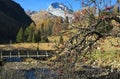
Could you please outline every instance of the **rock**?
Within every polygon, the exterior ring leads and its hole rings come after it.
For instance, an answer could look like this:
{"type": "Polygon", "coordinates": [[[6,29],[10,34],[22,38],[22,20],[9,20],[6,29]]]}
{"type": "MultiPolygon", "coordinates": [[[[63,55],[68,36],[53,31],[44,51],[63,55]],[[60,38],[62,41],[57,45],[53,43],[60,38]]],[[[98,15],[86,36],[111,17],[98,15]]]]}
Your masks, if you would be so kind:
{"type": "Polygon", "coordinates": [[[62,3],[57,2],[53,2],[55,3],[50,4],[48,8],[48,12],[49,12],[54,15],[63,17],[64,19],[66,16],[70,19],[74,18],[73,17],[73,10],[69,9],[67,6],[62,3]]]}

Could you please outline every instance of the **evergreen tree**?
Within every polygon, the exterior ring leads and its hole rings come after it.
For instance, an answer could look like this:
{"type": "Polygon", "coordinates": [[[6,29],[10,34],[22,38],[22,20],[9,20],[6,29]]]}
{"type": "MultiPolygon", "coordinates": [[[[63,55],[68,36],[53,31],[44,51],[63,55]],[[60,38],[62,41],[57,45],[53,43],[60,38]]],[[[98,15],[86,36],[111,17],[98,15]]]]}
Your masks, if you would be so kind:
{"type": "Polygon", "coordinates": [[[60,17],[60,23],[63,23],[63,19],[64,18],[60,17]]]}
{"type": "Polygon", "coordinates": [[[43,22],[41,25],[40,31],[41,33],[41,35],[45,35],[44,24],[43,22]]]}
{"type": "Polygon", "coordinates": [[[18,43],[24,42],[24,37],[23,28],[21,27],[17,35],[16,40],[18,43]]]}
{"type": "Polygon", "coordinates": [[[28,38],[31,31],[30,27],[27,27],[24,32],[25,40],[26,42],[28,38]]]}
{"type": "Polygon", "coordinates": [[[32,42],[32,39],[33,35],[31,30],[30,30],[27,40],[27,42],[32,42]]]}
{"type": "Polygon", "coordinates": [[[28,42],[32,42],[32,40],[34,36],[33,37],[34,33],[34,24],[32,22],[29,27],[26,28],[24,33],[25,41],[28,42]]]}
{"type": "Polygon", "coordinates": [[[36,37],[34,33],[32,36],[32,43],[35,43],[36,41],[36,37]]]}
{"type": "Polygon", "coordinates": [[[66,16],[64,23],[64,28],[65,30],[68,29],[69,23],[69,18],[66,16]]]}
{"type": "Polygon", "coordinates": [[[49,40],[47,36],[45,35],[46,36],[42,36],[41,41],[43,43],[49,42],[49,40]]]}
{"type": "Polygon", "coordinates": [[[41,40],[41,33],[39,29],[38,32],[35,36],[36,38],[36,42],[40,42],[41,40]]]}
{"type": "Polygon", "coordinates": [[[52,35],[52,30],[53,28],[50,24],[48,27],[48,34],[49,36],[52,35]]]}
{"type": "Polygon", "coordinates": [[[69,23],[69,19],[68,16],[66,16],[65,21],[67,23],[69,23]]]}
{"type": "Polygon", "coordinates": [[[45,28],[46,31],[45,32],[47,33],[47,37],[48,36],[52,35],[53,27],[53,22],[50,20],[48,20],[46,26],[45,25],[46,29],[45,28]]]}
{"type": "Polygon", "coordinates": [[[61,34],[59,41],[60,44],[64,44],[64,41],[62,36],[61,34]]]}

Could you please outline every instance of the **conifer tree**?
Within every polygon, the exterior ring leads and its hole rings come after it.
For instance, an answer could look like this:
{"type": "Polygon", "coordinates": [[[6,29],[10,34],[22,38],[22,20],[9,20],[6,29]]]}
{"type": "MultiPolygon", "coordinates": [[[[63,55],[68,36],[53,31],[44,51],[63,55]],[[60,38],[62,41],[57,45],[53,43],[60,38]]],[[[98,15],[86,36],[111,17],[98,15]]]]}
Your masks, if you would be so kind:
{"type": "Polygon", "coordinates": [[[34,36],[33,37],[34,33],[34,24],[32,22],[29,27],[26,28],[24,33],[25,41],[28,42],[32,42],[32,40],[34,36]]]}
{"type": "Polygon", "coordinates": [[[24,42],[24,32],[22,27],[21,27],[17,35],[16,40],[18,43],[24,42]]]}
{"type": "Polygon", "coordinates": [[[32,39],[32,43],[35,43],[36,41],[36,37],[34,33],[33,32],[32,39]]]}
{"type": "Polygon", "coordinates": [[[38,32],[36,35],[36,42],[40,42],[41,40],[41,33],[39,29],[38,32]]]}
{"type": "Polygon", "coordinates": [[[44,43],[49,42],[49,40],[47,36],[45,34],[43,37],[42,35],[41,42],[44,43]]]}
{"type": "Polygon", "coordinates": [[[31,32],[30,27],[27,27],[25,30],[24,35],[25,39],[25,43],[26,42],[29,36],[30,32],[31,32]]]}
{"type": "Polygon", "coordinates": [[[42,23],[41,26],[40,31],[42,36],[43,35],[45,34],[44,26],[44,23],[42,23]]]}
{"type": "Polygon", "coordinates": [[[62,36],[61,34],[59,41],[60,44],[64,44],[64,41],[62,36]]]}
{"type": "Polygon", "coordinates": [[[68,29],[69,23],[69,18],[66,16],[64,23],[64,29],[68,29]]]}
{"type": "Polygon", "coordinates": [[[27,42],[32,42],[32,40],[33,34],[31,30],[30,30],[27,40],[27,42]]]}

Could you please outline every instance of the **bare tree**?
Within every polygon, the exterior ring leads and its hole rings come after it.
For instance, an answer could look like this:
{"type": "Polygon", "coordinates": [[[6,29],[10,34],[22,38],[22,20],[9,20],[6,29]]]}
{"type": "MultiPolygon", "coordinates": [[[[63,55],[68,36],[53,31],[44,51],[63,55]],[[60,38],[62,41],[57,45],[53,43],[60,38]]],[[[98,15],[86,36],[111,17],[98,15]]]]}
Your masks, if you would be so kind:
{"type": "Polygon", "coordinates": [[[115,35],[111,33],[111,31],[114,27],[113,23],[112,25],[112,20],[114,20],[119,23],[120,23],[120,18],[118,13],[118,15],[111,11],[109,11],[113,8],[111,7],[106,7],[106,3],[109,3],[104,0],[85,0],[84,4],[84,8],[86,6],[92,7],[90,6],[96,6],[98,11],[98,15],[95,16],[95,18],[89,16],[91,15],[89,13],[86,9],[87,15],[86,13],[87,17],[82,16],[87,19],[87,18],[92,18],[94,20],[94,24],[93,22],[88,24],[88,26],[82,27],[82,28],[78,26],[74,27],[72,28],[76,28],[77,27],[78,31],[75,35],[74,35],[66,42],[65,47],[62,51],[58,51],[63,54],[58,55],[58,58],[61,58],[61,62],[62,60],[65,67],[66,70],[67,68],[67,71],[71,71],[72,67],[74,69],[75,64],[77,61],[79,56],[81,55],[83,56],[90,52],[92,50],[92,46],[95,45],[100,38],[104,38],[110,36],[115,36],[115,35]],[[105,8],[110,8],[109,10],[105,8]]]}

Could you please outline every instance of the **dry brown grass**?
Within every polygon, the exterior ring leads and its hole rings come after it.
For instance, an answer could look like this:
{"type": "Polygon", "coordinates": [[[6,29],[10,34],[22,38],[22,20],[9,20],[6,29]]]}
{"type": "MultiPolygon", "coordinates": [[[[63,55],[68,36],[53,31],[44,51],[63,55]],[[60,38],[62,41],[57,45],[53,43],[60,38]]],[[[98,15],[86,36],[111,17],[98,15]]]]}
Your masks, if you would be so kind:
{"type": "Polygon", "coordinates": [[[106,51],[107,51],[120,50],[120,47],[118,46],[119,47],[113,46],[115,45],[119,45],[120,45],[120,44],[117,43],[118,40],[120,43],[120,38],[110,37],[106,37],[108,38],[103,39],[103,41],[101,41],[102,39],[100,41],[100,47],[104,49],[106,51]],[[112,46],[112,45],[113,43],[114,45],[112,46]],[[112,44],[111,44],[111,43],[112,43],[112,44]]]}
{"type": "Polygon", "coordinates": [[[39,47],[40,50],[55,50],[54,45],[56,44],[52,43],[38,43],[40,44],[34,43],[20,43],[16,44],[10,44],[4,45],[0,45],[0,49],[5,50],[15,50],[13,49],[23,50],[28,49],[35,50],[39,47]]]}
{"type": "MultiPolygon", "coordinates": [[[[59,42],[60,36],[49,36],[48,39],[52,42],[56,42],[54,41],[59,42]]],[[[69,38],[68,37],[64,35],[63,38],[64,41],[67,41],[69,38]]]]}
{"type": "MultiPolygon", "coordinates": [[[[56,43],[59,43],[59,40],[60,36],[51,36],[47,38],[51,41],[49,42],[53,42],[51,43],[38,43],[40,44],[36,43],[24,43],[10,44],[1,44],[0,46],[0,50],[16,50],[14,49],[21,50],[28,50],[26,49],[37,50],[35,49],[39,48],[39,50],[55,50],[56,48],[55,47],[56,43]],[[55,41],[56,41],[56,42],[55,43],[55,41]]],[[[64,41],[68,40],[68,37],[67,36],[63,36],[64,41]]]]}

